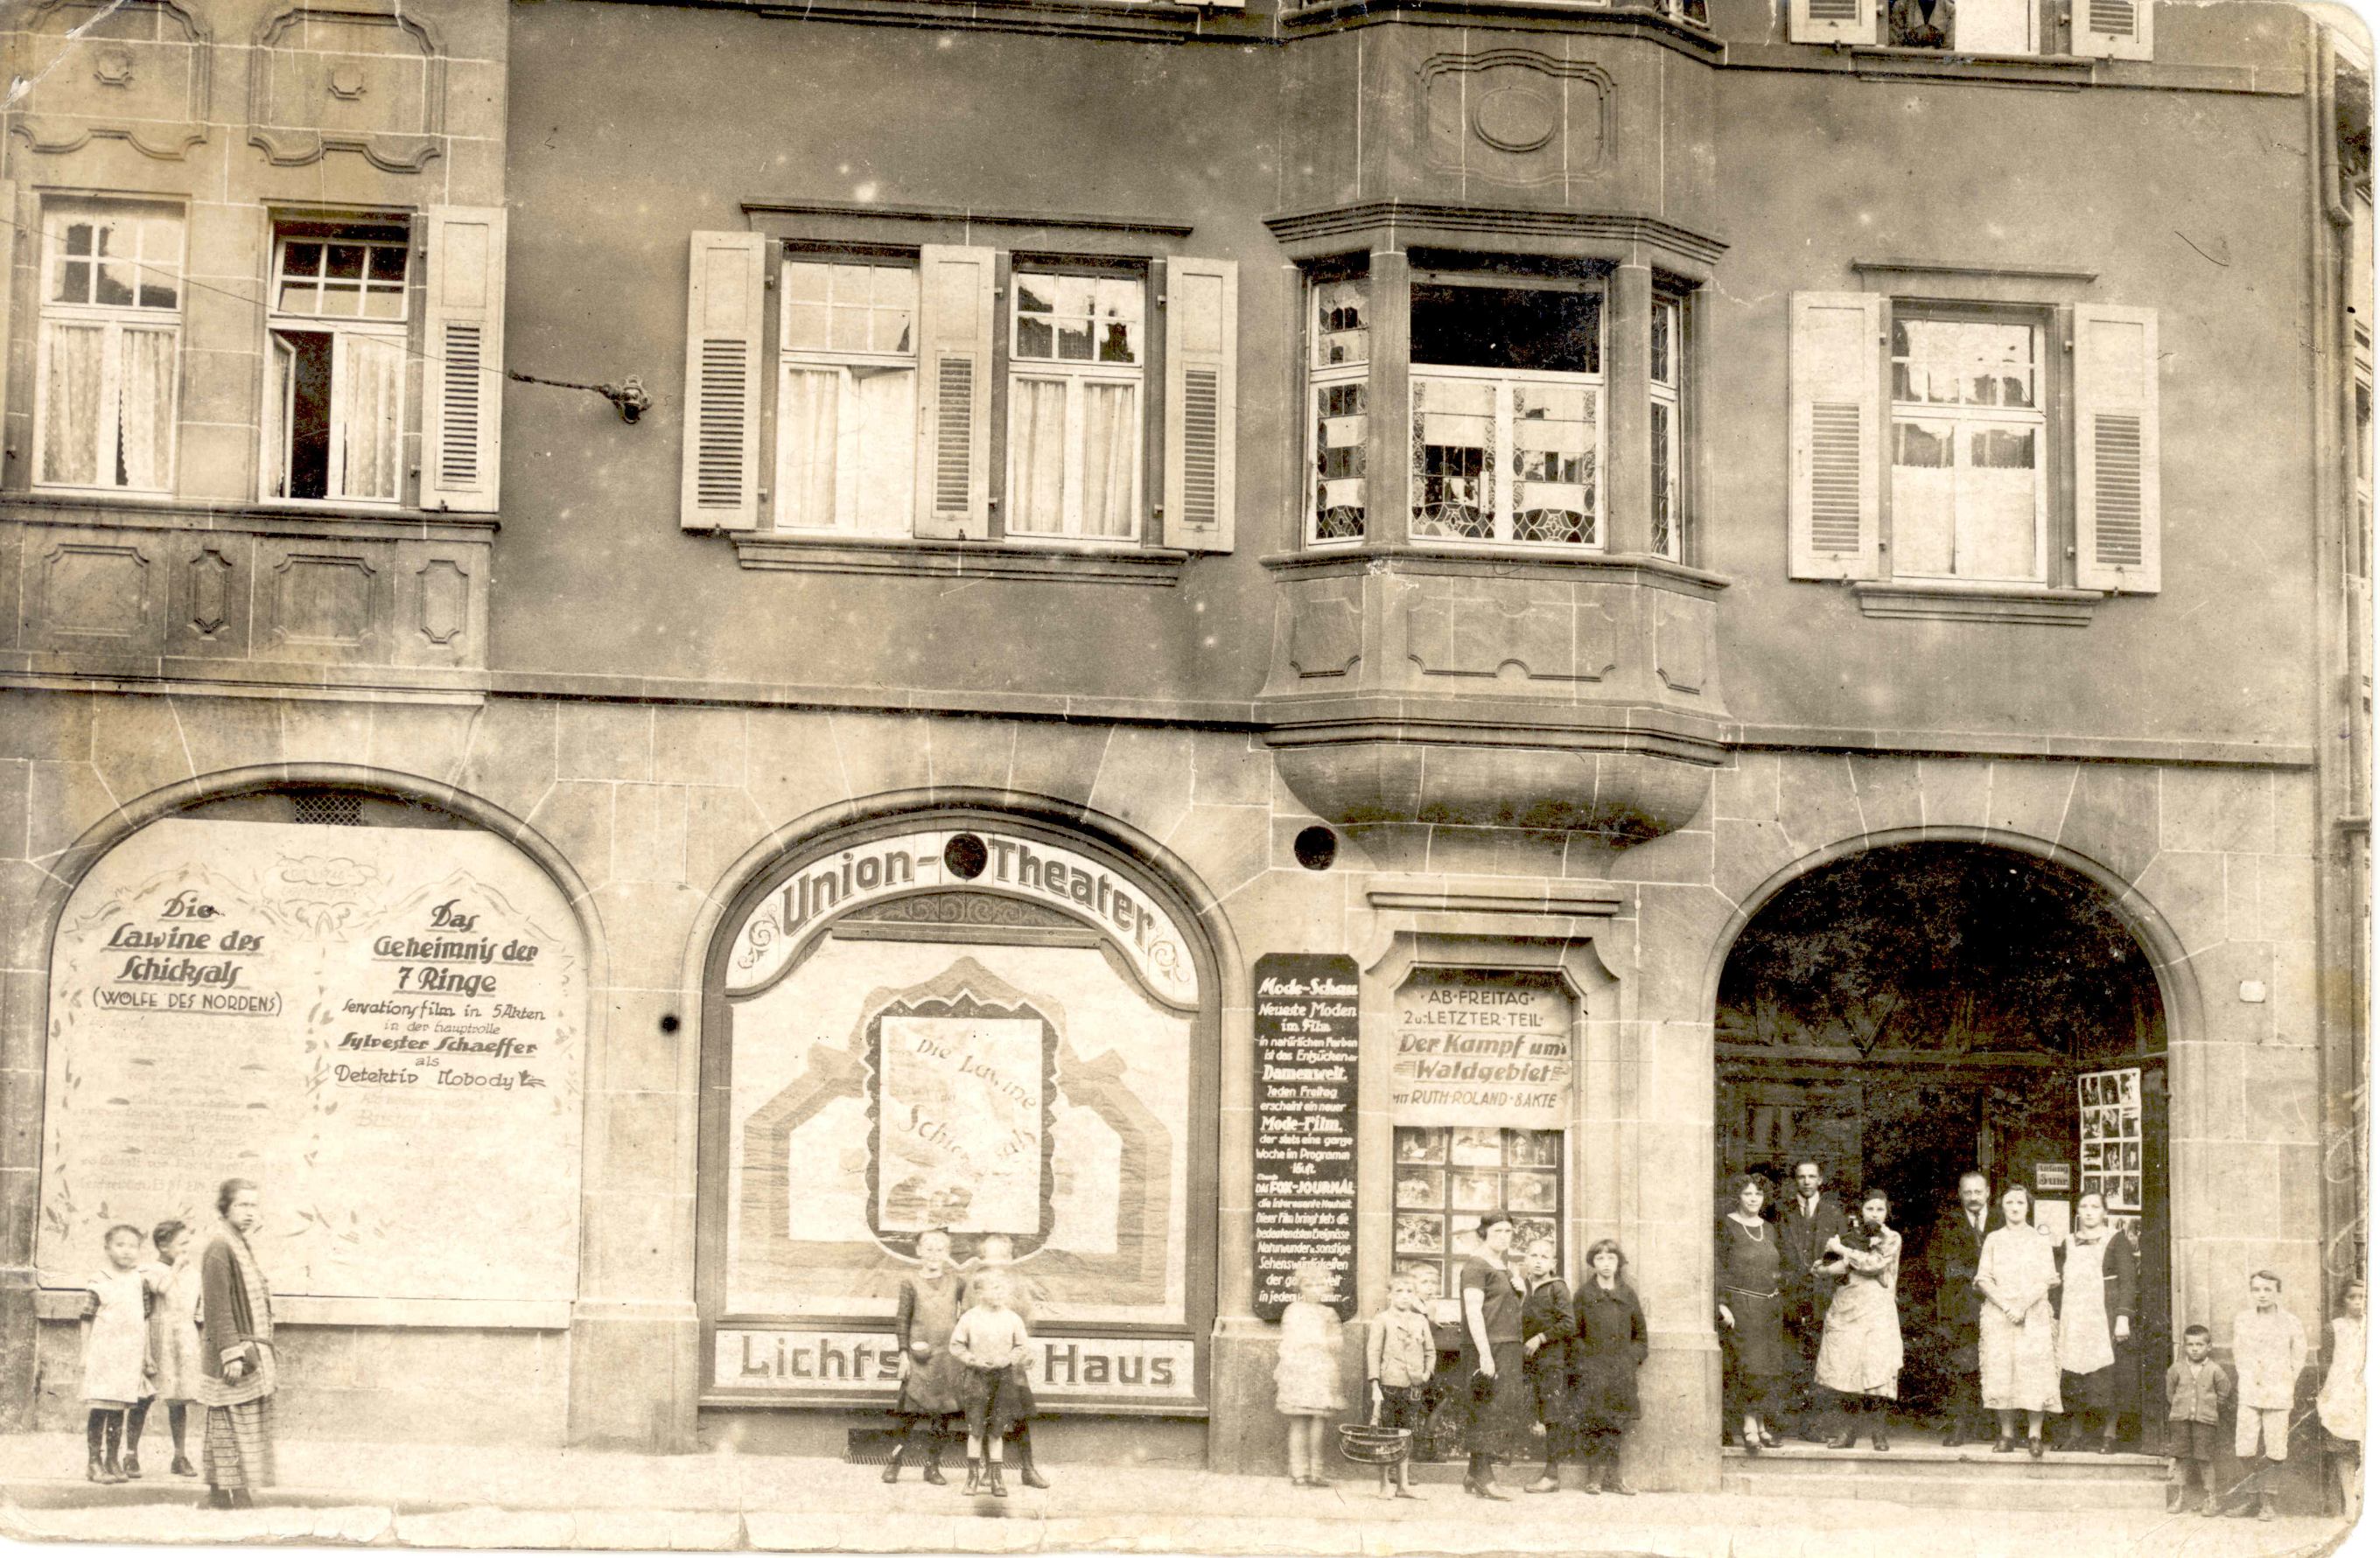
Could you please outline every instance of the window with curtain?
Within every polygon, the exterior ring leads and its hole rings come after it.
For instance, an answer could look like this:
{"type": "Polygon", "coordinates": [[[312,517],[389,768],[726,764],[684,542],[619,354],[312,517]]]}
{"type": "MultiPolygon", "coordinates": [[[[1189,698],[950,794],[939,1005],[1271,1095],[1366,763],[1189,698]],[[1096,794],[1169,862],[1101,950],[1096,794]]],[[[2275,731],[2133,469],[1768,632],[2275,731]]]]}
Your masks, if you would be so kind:
{"type": "Polygon", "coordinates": [[[917,272],[914,261],[795,254],[784,260],[781,272],[780,358],[777,452],[778,527],[783,530],[871,537],[907,537],[913,529],[917,431],[917,272]]]}
{"type": "Polygon", "coordinates": [[[184,213],[175,206],[148,202],[61,199],[44,202],[42,236],[42,312],[37,347],[34,482],[41,486],[164,493],[173,487],[185,239],[184,213]]]}
{"type": "Polygon", "coordinates": [[[267,324],[268,348],[262,494],[271,499],[395,504],[402,501],[410,240],[406,227],[289,228],[277,235],[267,324]]]}
{"type": "Polygon", "coordinates": [[[1599,549],[1603,543],[1600,481],[1602,295],[1591,284],[1501,277],[1417,276],[1412,289],[1412,535],[1440,541],[1488,541],[1599,549]]]}
{"type": "Polygon", "coordinates": [[[2046,579],[2045,426],[2039,325],[2029,321],[1927,314],[1896,308],[1891,323],[1891,489],[1893,573],[1898,576],[2039,583],[2046,579]]]}
{"type": "Polygon", "coordinates": [[[1005,514],[1010,535],[1107,541],[1135,541],[1139,537],[1143,455],[1142,381],[1145,360],[1144,284],[1138,277],[1069,273],[1017,267],[1011,290],[1005,514]]]}

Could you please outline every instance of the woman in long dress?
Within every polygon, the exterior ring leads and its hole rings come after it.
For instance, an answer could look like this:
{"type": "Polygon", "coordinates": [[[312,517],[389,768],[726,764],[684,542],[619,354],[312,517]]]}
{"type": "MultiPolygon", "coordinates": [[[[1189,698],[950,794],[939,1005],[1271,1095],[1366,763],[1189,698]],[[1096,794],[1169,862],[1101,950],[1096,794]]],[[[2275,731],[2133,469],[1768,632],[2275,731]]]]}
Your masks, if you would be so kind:
{"type": "Polygon", "coordinates": [[[1647,1333],[1640,1301],[1625,1277],[1625,1257],[1616,1239],[1599,1239],[1588,1251],[1589,1274],[1582,1281],[1575,1298],[1577,1370],[1574,1407],[1586,1472],[1585,1492],[1633,1494],[1621,1469],[1621,1439],[1639,1416],[1638,1371],[1647,1356],[1647,1333]]]}
{"type": "Polygon", "coordinates": [[[2119,1347],[2129,1347],[2138,1293],[2138,1260],[2129,1237],[2107,1221],[2103,1197],[2088,1191],[2075,1202],[2075,1226],[2059,1249],[2060,1275],[2058,1350],[2063,1400],[2075,1415],[2074,1431],[2084,1433],[2083,1413],[2095,1413],[2099,1420],[2098,1450],[2104,1455],[2115,1452],[2120,1414],[2117,1392],[2119,1347]]]}
{"type": "Polygon", "coordinates": [[[1493,1481],[1497,1457],[1510,1451],[1527,1426],[1528,1396],[1523,1364],[1522,1314],[1524,1299],[1505,1260],[1515,1231],[1511,1214],[1499,1211],[1481,1215],[1476,1250],[1463,1262],[1459,1280],[1463,1319],[1461,1377],[1470,1382],[1470,1408],[1464,1441],[1468,1462],[1464,1489],[1472,1495],[1496,1501],[1510,1499],[1493,1481]]]}
{"type": "Polygon", "coordinates": [[[274,1479],[274,1395],[277,1380],[270,1289],[248,1238],[261,1223],[260,1192],[252,1180],[235,1178],[224,1181],[216,1200],[223,1221],[200,1258],[203,1340],[200,1398],[207,1409],[202,1465],[213,1508],[251,1507],[253,1489],[271,1486],[274,1479]]]}
{"type": "Polygon", "coordinates": [[[2360,1516],[2360,1486],[2365,1419],[2364,1373],[2366,1339],[2366,1286],[2361,1277],[2350,1279],[2340,1294],[2341,1313],[2332,1320],[2330,1356],[2316,1400],[2316,1408],[2338,1474],[2343,1511],[2351,1525],[2360,1516]]]}
{"type": "Polygon", "coordinates": [[[1775,1391],[1787,1373],[1779,1277],[1781,1267],[1776,1230],[1761,1214],[1770,1189],[1763,1176],[1745,1175],[1730,1181],[1735,1206],[1719,1220],[1716,1264],[1718,1311],[1729,1378],[1742,1411],[1742,1446],[1749,1456],[1779,1443],[1763,1419],[1775,1391]]]}
{"type": "Polygon", "coordinates": [[[2015,1419],[2021,1411],[2027,1419],[2027,1450],[2036,1460],[2043,1455],[2044,1414],[2060,1411],[2057,1321],[2049,1298],[2058,1282],[2055,1249],[2048,1237],[2031,1226],[2032,1198],[2024,1185],[2011,1185],[2001,1197],[2004,1225],[1985,1237],[1974,1285],[1985,1299],[1980,1334],[1981,1395],[1985,1407],[1998,1413],[1999,1429],[1994,1450],[2005,1454],[2014,1450],[2015,1419]]]}
{"type": "Polygon", "coordinates": [[[1843,1280],[1827,1311],[1815,1368],[1816,1383],[1837,1395],[1843,1410],[1842,1428],[1830,1443],[1834,1448],[1851,1448],[1856,1442],[1859,1417],[1868,1415],[1873,1448],[1888,1450],[1885,1405],[1897,1398],[1898,1376],[1904,1359],[1898,1308],[1897,1285],[1902,1244],[1900,1234],[1889,1227],[1890,1202],[1885,1190],[1871,1188],[1861,1198],[1859,1228],[1849,1237],[1829,1238],[1819,1270],[1843,1280]]]}

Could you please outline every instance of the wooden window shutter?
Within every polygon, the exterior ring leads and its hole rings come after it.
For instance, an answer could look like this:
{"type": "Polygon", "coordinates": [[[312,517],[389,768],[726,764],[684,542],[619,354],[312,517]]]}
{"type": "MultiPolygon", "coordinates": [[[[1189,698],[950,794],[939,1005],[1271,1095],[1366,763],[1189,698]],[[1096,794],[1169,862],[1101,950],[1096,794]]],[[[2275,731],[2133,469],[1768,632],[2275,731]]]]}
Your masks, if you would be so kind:
{"type": "Polygon", "coordinates": [[[505,211],[500,207],[434,206],[428,211],[425,290],[425,385],[420,501],[425,509],[480,513],[498,511],[504,374],[503,310],[505,273],[505,211]]]}
{"type": "Polygon", "coordinates": [[[916,532],[919,537],[985,539],[990,530],[990,459],[995,251],[990,248],[923,245],[919,260],[920,414],[916,532]]]}
{"type": "Polygon", "coordinates": [[[757,232],[697,232],[691,235],[682,463],[681,525],[690,530],[752,530],[759,516],[758,460],[766,240],[757,232]]]}
{"type": "Polygon", "coordinates": [[[1165,261],[1166,361],[1164,467],[1164,539],[1171,545],[1196,551],[1230,551],[1233,546],[1236,430],[1236,261],[1183,258],[1165,261]]]}
{"type": "Polygon", "coordinates": [[[1797,43],[1830,43],[1872,44],[1876,42],[1878,0],[1789,0],[1789,41],[1797,43]]]}
{"type": "Polygon", "coordinates": [[[2129,593],[2155,593],[2160,587],[2160,524],[2157,329],[2155,310],[2079,304],[2074,312],[2075,407],[2076,581],[2081,587],[2129,593]]]}
{"type": "Polygon", "coordinates": [[[2152,22],[2153,0],[2071,0],[2070,51],[2077,55],[2141,60],[2152,59],[2152,22]]]}
{"type": "Polygon", "coordinates": [[[1880,535],[1881,451],[1878,437],[1882,418],[1879,360],[1884,299],[1876,294],[1796,293],[1791,297],[1790,571],[1792,577],[1807,579],[1864,579],[1877,575],[1880,535]]]}

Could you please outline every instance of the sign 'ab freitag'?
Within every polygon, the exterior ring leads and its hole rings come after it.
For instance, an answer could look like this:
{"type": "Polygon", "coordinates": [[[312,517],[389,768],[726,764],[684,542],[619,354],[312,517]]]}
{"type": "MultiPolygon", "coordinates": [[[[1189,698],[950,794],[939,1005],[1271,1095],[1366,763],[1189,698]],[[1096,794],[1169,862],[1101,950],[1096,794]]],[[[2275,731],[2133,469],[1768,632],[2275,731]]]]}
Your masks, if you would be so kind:
{"type": "Polygon", "coordinates": [[[1254,1238],[1255,1313],[1274,1322],[1295,1295],[1294,1273],[1300,1265],[1318,1261],[1334,1274],[1342,1316],[1352,1313],[1359,1032],[1357,969],[1354,958],[1340,955],[1272,954],[1259,959],[1255,971],[1257,1123],[1255,1142],[1254,1238]]]}

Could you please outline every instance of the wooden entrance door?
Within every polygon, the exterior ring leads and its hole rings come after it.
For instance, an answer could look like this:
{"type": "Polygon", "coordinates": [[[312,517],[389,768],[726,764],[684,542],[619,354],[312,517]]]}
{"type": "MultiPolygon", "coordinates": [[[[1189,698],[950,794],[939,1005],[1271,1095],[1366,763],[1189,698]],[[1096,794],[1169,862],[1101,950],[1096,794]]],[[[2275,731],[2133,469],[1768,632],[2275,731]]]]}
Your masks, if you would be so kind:
{"type": "Polygon", "coordinates": [[[1864,1085],[1857,1080],[1777,1079],[1723,1073],[1718,1089],[1720,1166],[1725,1176],[1758,1172],[1780,1187],[1789,1180],[1795,1162],[1814,1158],[1823,1166],[1828,1184],[1842,1195],[1856,1195],[1864,1171],[1864,1085]]]}

